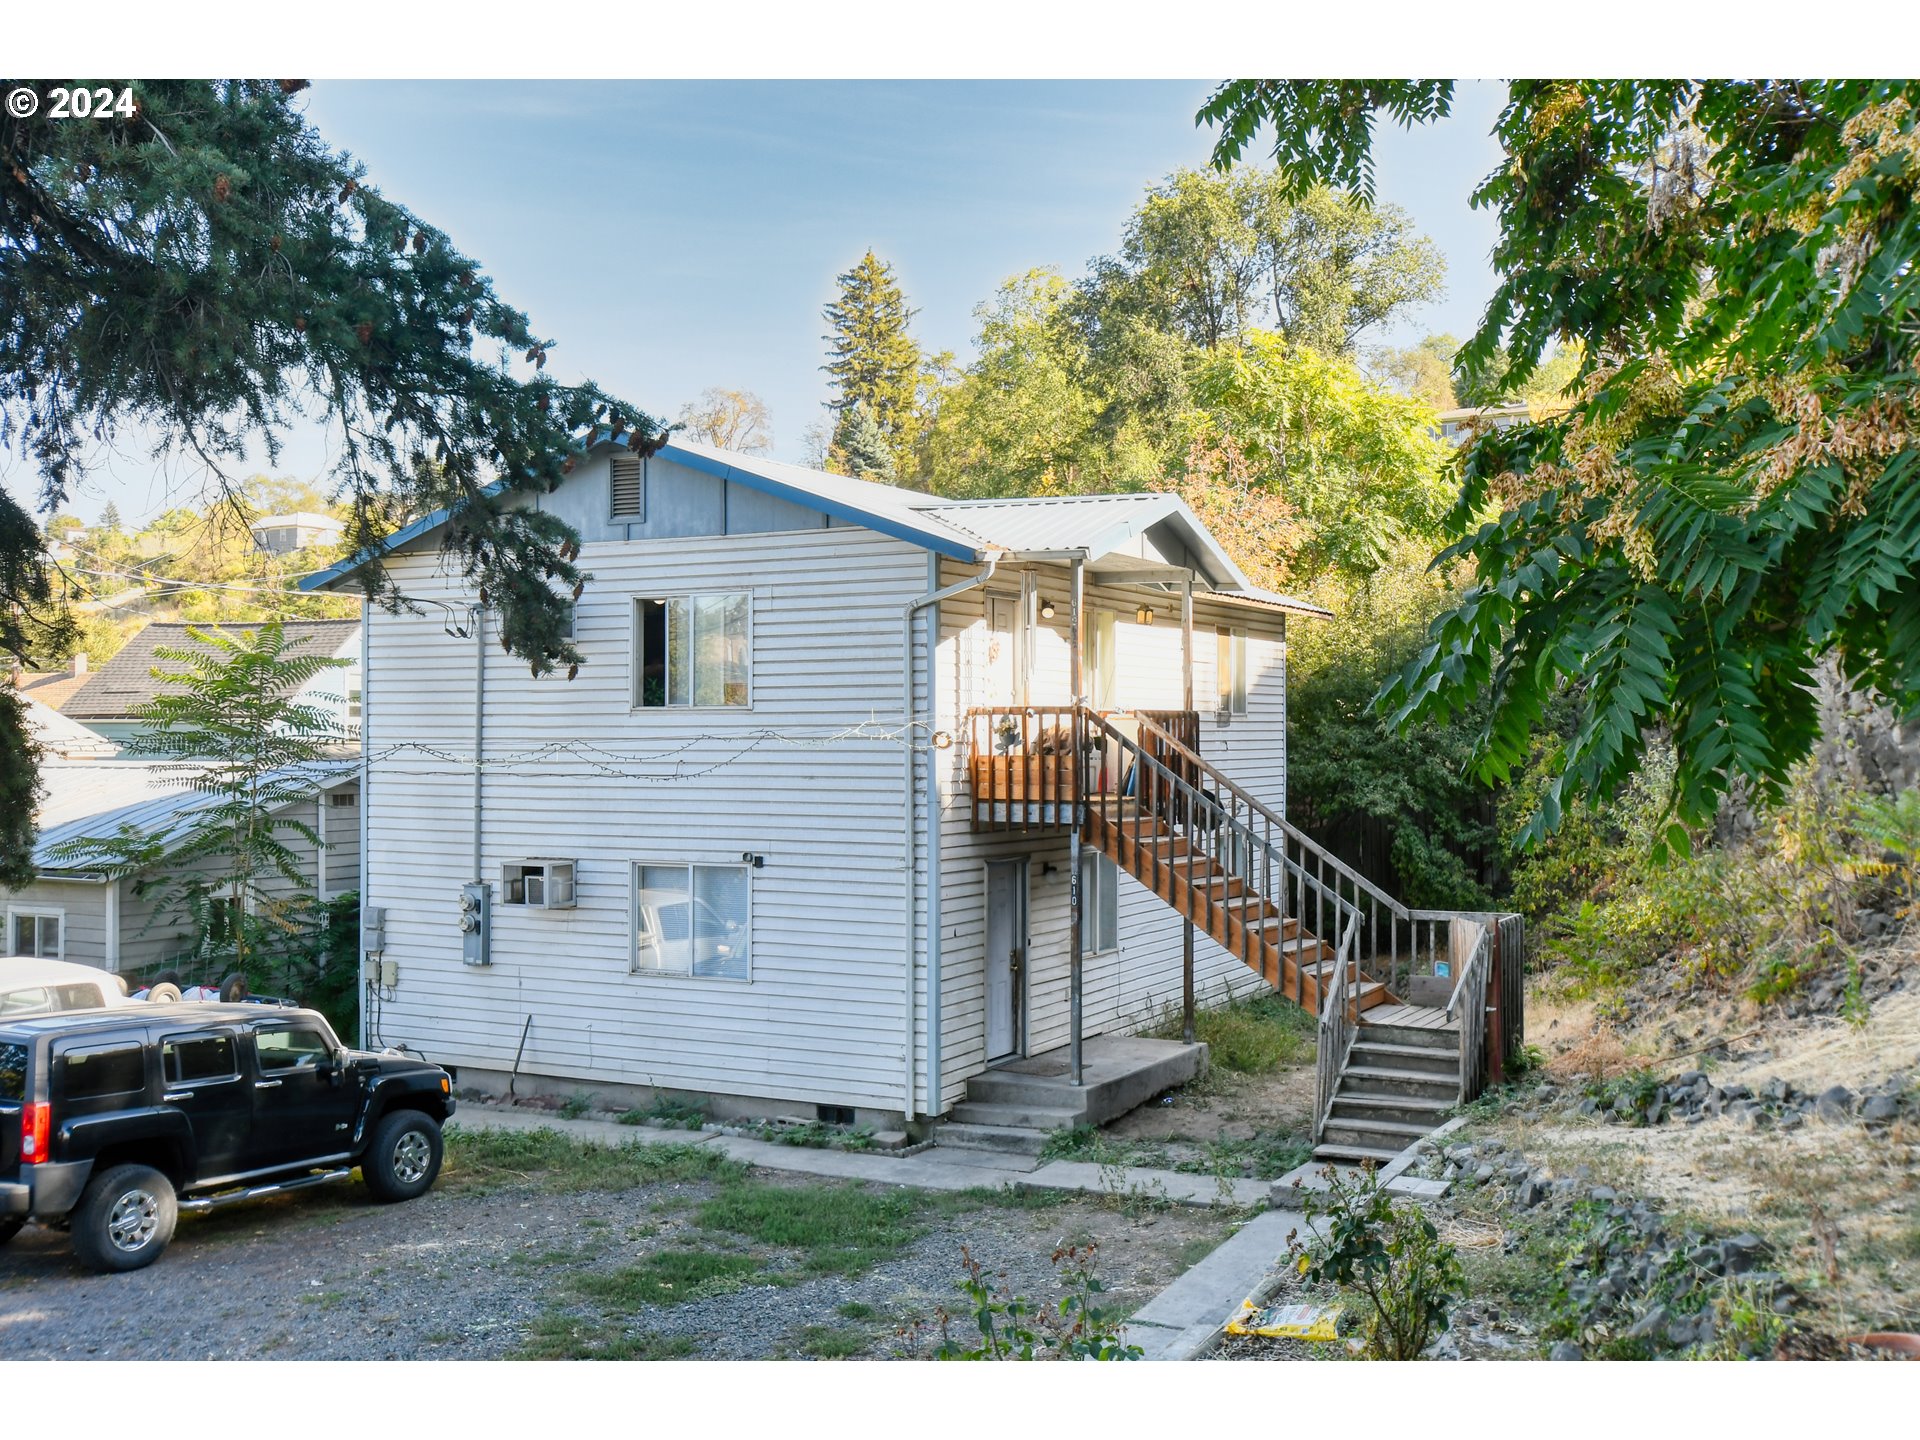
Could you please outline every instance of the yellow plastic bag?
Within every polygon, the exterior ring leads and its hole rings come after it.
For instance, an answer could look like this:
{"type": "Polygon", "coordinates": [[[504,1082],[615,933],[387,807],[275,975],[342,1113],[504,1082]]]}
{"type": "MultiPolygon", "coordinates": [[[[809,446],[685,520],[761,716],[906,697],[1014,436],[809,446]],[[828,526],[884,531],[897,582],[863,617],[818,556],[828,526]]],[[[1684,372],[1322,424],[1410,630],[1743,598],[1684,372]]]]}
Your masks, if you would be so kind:
{"type": "Polygon", "coordinates": [[[1337,1326],[1340,1314],[1338,1307],[1304,1304],[1259,1306],[1249,1297],[1225,1328],[1228,1334],[1301,1339],[1311,1341],[1332,1341],[1337,1339],[1337,1326]]]}

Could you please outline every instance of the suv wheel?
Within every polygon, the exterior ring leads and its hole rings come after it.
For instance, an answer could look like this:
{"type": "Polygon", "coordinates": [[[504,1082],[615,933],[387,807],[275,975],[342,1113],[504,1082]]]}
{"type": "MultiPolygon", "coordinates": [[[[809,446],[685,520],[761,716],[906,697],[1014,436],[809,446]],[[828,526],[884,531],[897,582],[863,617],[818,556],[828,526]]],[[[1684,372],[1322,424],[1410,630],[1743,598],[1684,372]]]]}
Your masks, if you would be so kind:
{"type": "Polygon", "coordinates": [[[90,1182],[72,1216],[72,1243],[78,1259],[90,1269],[107,1273],[135,1270],[155,1261],[172,1239],[177,1219],[175,1187],[164,1174],[146,1165],[130,1164],[113,1167],[90,1182]]]}
{"type": "Polygon", "coordinates": [[[424,1193],[435,1182],[443,1157],[443,1142],[439,1123],[430,1115],[414,1110],[400,1110],[387,1115],[376,1126],[361,1164],[367,1188],[376,1200],[387,1203],[412,1199],[424,1193]]]}

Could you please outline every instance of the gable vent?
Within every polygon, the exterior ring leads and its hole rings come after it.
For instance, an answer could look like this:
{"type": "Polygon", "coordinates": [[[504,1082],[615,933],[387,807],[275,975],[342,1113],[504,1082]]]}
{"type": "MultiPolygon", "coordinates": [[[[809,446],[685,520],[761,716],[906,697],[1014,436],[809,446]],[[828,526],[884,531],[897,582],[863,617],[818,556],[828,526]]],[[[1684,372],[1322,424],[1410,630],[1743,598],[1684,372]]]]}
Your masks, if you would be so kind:
{"type": "Polygon", "coordinates": [[[639,456],[610,456],[610,517],[639,520],[643,515],[643,461],[639,456]]]}

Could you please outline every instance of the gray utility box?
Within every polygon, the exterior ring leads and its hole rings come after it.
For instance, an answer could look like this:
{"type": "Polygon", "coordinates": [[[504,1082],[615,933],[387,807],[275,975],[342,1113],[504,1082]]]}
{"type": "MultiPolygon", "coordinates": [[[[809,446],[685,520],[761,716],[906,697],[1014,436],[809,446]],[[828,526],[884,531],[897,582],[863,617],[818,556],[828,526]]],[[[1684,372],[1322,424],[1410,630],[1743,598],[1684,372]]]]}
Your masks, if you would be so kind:
{"type": "Polygon", "coordinates": [[[473,882],[462,885],[459,922],[462,932],[464,964],[479,966],[490,964],[490,924],[491,886],[483,882],[473,882]]]}

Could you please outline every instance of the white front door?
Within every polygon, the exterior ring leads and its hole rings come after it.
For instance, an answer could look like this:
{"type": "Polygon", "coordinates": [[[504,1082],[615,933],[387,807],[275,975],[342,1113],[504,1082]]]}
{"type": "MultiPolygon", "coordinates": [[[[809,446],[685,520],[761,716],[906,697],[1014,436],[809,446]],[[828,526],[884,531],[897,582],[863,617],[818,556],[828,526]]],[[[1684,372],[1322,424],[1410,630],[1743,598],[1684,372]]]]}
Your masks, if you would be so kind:
{"type": "Polygon", "coordinates": [[[986,943],[986,1057],[990,1062],[1018,1053],[1020,1041],[1019,1012],[1027,935],[1027,861],[1021,860],[987,862],[986,943]]]}

